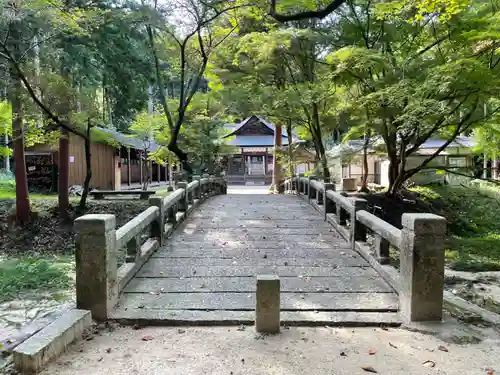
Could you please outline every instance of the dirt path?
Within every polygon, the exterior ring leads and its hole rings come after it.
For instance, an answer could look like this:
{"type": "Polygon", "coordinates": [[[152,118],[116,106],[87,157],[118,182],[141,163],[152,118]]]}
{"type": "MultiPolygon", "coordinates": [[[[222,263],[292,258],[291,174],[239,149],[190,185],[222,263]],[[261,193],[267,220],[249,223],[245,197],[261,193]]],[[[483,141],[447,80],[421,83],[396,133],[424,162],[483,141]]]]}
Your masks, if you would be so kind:
{"type": "Polygon", "coordinates": [[[203,374],[232,375],[297,375],[370,374],[361,366],[369,366],[378,373],[391,375],[400,374],[418,375],[427,374],[500,374],[500,347],[497,342],[487,341],[477,344],[460,345],[444,342],[432,336],[397,329],[363,328],[352,329],[314,328],[296,328],[284,329],[280,335],[263,337],[255,334],[253,328],[224,327],[208,328],[147,328],[136,330],[127,326],[110,332],[103,331],[91,340],[77,344],[42,373],[42,375],[86,375],[91,374],[124,375],[130,374],[139,375],[198,375],[203,374]]]}

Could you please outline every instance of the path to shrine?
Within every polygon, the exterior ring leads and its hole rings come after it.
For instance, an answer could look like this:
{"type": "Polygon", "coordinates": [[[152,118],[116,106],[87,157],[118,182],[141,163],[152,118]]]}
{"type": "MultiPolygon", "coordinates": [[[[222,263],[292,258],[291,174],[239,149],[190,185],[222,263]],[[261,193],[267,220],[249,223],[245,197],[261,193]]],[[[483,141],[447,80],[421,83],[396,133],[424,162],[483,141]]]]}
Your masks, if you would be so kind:
{"type": "Polygon", "coordinates": [[[398,296],[376,271],[345,242],[314,208],[304,201],[293,195],[267,195],[265,187],[241,187],[230,189],[229,194],[212,197],[193,212],[162,248],[156,251],[127,286],[113,314],[114,318],[133,321],[193,323],[199,322],[216,324],[241,323],[251,324],[254,320],[256,276],[260,274],[278,274],[281,281],[281,319],[284,324],[389,324],[398,323],[398,296]]]}

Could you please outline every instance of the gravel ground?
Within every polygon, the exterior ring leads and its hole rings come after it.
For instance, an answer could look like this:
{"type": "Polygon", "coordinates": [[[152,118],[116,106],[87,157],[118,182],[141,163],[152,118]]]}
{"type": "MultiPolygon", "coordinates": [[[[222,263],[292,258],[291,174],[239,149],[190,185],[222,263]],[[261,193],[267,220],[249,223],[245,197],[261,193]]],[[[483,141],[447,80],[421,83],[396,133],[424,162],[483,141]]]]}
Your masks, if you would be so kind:
{"type": "Polygon", "coordinates": [[[184,328],[172,327],[151,327],[135,330],[128,326],[111,331],[102,331],[91,340],[78,343],[72,346],[69,351],[46,369],[41,375],[85,375],[92,374],[121,375],[126,374],[143,375],[198,375],[203,374],[232,375],[296,375],[367,374],[371,373],[420,375],[425,374],[484,374],[491,375],[500,373],[500,347],[497,341],[487,340],[477,344],[460,345],[444,341],[433,336],[399,329],[363,328],[350,329],[344,328],[285,328],[279,336],[258,336],[252,327],[215,327],[211,328],[197,327],[184,328]]]}

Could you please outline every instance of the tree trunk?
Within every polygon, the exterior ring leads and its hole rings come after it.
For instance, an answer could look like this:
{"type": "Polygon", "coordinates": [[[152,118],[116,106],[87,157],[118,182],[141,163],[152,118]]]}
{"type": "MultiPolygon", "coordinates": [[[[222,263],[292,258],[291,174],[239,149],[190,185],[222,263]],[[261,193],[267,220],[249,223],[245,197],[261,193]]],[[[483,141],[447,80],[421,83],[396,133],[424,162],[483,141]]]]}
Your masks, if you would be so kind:
{"type": "Polygon", "coordinates": [[[142,189],[145,191],[147,190],[149,182],[150,173],[149,168],[148,155],[147,150],[143,150],[144,152],[144,157],[141,161],[143,164],[143,185],[142,189]]]}
{"type": "Polygon", "coordinates": [[[330,172],[328,166],[328,162],[326,156],[326,152],[322,141],[322,137],[320,120],[318,107],[317,103],[313,103],[313,130],[314,130],[312,135],[314,140],[317,145],[317,150],[319,153],[319,157],[323,172],[323,179],[325,183],[330,182],[330,172]]]}
{"type": "Polygon", "coordinates": [[[91,124],[89,119],[87,126],[86,136],[84,145],[85,149],[86,174],[84,182],[83,190],[79,205],[79,210],[83,211],[86,207],[86,203],[88,195],[90,188],[90,182],[92,177],[91,156],[91,144],[90,140],[91,124]]]}
{"type": "Polygon", "coordinates": [[[29,223],[31,218],[29,196],[27,178],[24,145],[24,128],[22,111],[21,96],[22,86],[17,76],[12,76],[11,83],[12,84],[11,91],[12,119],[13,138],[15,139],[13,144],[14,150],[14,170],[16,186],[16,221],[21,225],[29,223]]]}
{"type": "Polygon", "coordinates": [[[188,155],[178,147],[177,140],[177,136],[179,135],[174,133],[176,132],[172,132],[172,137],[168,145],[168,149],[177,156],[181,165],[183,171],[186,171],[188,174],[188,180],[191,179],[192,181],[192,176],[193,172],[192,168],[188,161],[188,155]]]}
{"type": "MultiPolygon", "coordinates": [[[[24,129],[21,97],[23,89],[20,78],[13,64],[10,64],[10,82],[11,86],[10,95],[10,100],[12,108],[12,131],[14,140],[13,144],[14,150],[14,160],[15,166],[14,170],[16,185],[16,221],[21,225],[29,223],[31,219],[30,205],[27,178],[25,157],[24,144],[24,129]]],[[[17,28],[20,27],[19,22],[14,22],[11,26],[11,39],[13,42],[11,46],[14,59],[18,61],[20,56],[19,43],[20,32],[17,28]]]]}
{"type": "Polygon", "coordinates": [[[58,189],[58,197],[59,209],[60,213],[65,213],[69,206],[69,133],[65,130],[61,128],[61,135],[59,139],[59,166],[58,189]]]}
{"type": "Polygon", "coordinates": [[[401,186],[398,181],[399,169],[399,161],[397,155],[394,155],[388,154],[389,160],[389,166],[388,170],[389,174],[389,185],[388,189],[387,194],[390,197],[394,197],[401,186]]]}
{"type": "Polygon", "coordinates": [[[363,171],[361,180],[361,184],[360,191],[363,192],[367,192],[369,191],[368,186],[368,176],[369,172],[368,159],[368,152],[369,136],[366,132],[363,148],[363,171]]]}

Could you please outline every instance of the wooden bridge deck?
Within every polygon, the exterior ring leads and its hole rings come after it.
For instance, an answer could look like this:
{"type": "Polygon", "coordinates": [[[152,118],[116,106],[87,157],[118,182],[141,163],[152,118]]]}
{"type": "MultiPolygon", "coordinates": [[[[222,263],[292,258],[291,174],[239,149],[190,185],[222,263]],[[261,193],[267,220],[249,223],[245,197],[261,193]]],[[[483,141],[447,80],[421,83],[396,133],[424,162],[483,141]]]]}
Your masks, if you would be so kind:
{"type": "Polygon", "coordinates": [[[398,324],[398,297],[390,287],[365,260],[360,257],[309,204],[294,195],[221,195],[213,197],[196,209],[176,231],[163,247],[156,251],[127,286],[112,317],[134,323],[142,321],[152,324],[251,324],[254,322],[256,274],[278,274],[281,280],[281,318],[285,325],[359,325],[398,324]]]}

